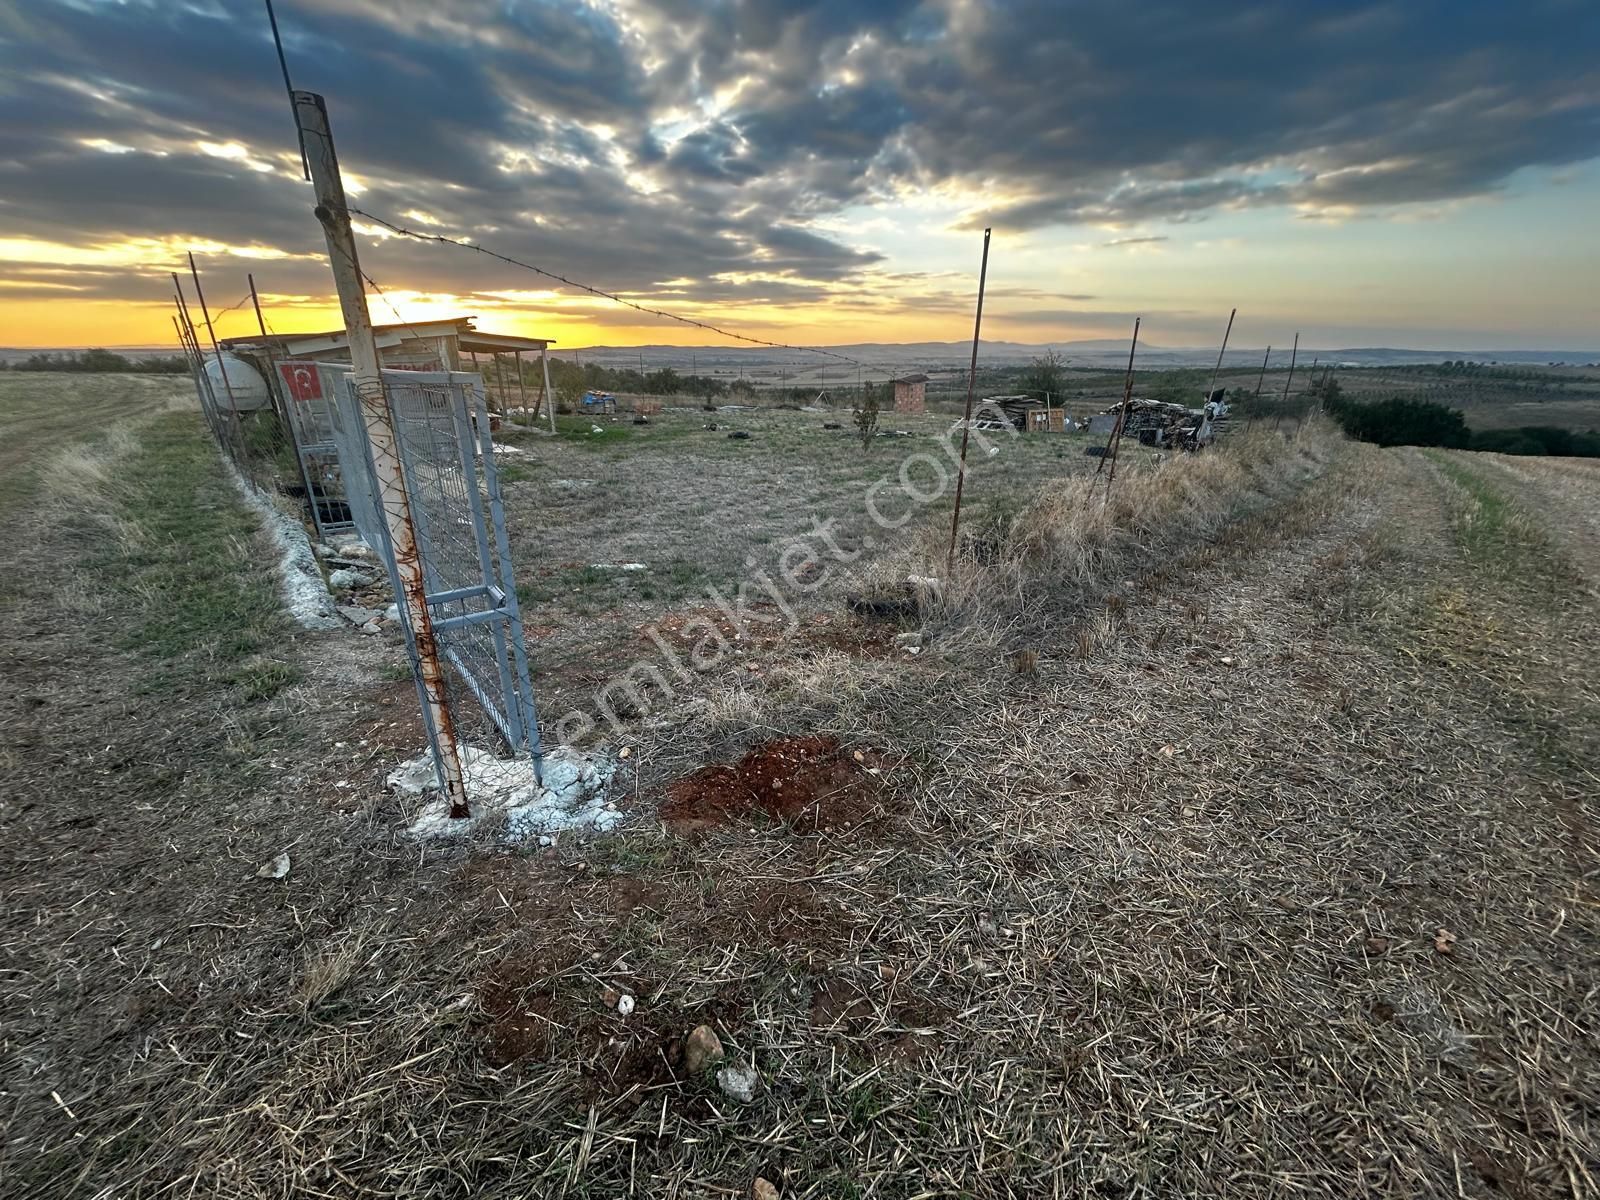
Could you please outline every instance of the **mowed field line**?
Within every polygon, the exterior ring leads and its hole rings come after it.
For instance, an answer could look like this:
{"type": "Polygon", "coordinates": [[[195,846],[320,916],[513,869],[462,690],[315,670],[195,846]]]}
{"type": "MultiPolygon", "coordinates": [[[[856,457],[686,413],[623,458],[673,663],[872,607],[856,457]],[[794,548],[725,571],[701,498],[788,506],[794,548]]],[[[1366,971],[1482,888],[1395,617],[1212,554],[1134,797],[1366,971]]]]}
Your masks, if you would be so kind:
{"type": "Polygon", "coordinates": [[[192,398],[192,384],[184,377],[0,371],[0,515],[8,515],[34,494],[40,470],[61,452],[104,435],[109,429],[141,421],[169,406],[192,398]]]}

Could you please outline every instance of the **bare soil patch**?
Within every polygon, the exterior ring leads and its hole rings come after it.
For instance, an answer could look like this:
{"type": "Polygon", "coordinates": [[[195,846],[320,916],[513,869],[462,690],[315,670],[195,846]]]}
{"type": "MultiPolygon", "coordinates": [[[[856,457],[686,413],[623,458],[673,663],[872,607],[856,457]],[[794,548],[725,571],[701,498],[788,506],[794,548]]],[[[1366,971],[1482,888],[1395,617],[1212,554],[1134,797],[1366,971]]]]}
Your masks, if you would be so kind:
{"type": "Polygon", "coordinates": [[[668,827],[682,834],[722,825],[757,814],[784,822],[805,833],[857,826],[874,805],[877,790],[865,750],[848,750],[832,737],[812,736],[777,739],[756,746],[735,764],[711,764],[669,785],[659,814],[668,827]]]}

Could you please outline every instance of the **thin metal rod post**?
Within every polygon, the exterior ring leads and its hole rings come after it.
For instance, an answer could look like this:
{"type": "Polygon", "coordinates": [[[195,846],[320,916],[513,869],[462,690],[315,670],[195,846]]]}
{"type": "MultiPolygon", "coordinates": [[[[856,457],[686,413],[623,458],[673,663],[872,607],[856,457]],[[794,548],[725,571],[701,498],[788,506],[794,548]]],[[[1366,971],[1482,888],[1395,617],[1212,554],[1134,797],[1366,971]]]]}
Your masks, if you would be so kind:
{"type": "Polygon", "coordinates": [[[523,365],[520,348],[514,353],[514,359],[519,390],[519,396],[521,412],[524,423],[528,422],[527,394],[523,372],[523,365]]]}
{"type": "MultiPolygon", "coordinates": [[[[307,467],[291,405],[295,402],[283,394],[275,356],[268,342],[263,352],[267,365],[267,379],[268,391],[281,424],[290,441],[306,497],[307,506],[318,537],[324,539],[326,535],[323,526],[323,508],[307,467]]],[[[250,295],[261,335],[265,339],[270,338],[252,272],[247,274],[250,295]]]]}
{"type": "Polygon", "coordinates": [[[192,367],[196,374],[197,396],[201,405],[203,416],[220,448],[226,440],[216,409],[215,397],[204,369],[205,365],[203,354],[199,347],[197,337],[177,273],[173,271],[171,275],[175,288],[175,298],[180,316],[181,332],[187,332],[186,351],[192,355],[192,367]]]}
{"type": "Polygon", "coordinates": [[[1298,330],[1295,335],[1290,368],[1285,384],[1279,411],[1275,416],[1274,429],[1278,429],[1281,424],[1281,420],[1283,413],[1283,408],[1287,403],[1294,373],[1298,344],[1298,330]]]}
{"type": "Polygon", "coordinates": [[[1261,401],[1261,393],[1264,382],[1264,378],[1271,352],[1271,347],[1269,343],[1264,356],[1262,365],[1258,378],[1258,383],[1253,395],[1250,411],[1247,415],[1245,428],[1247,432],[1253,422],[1256,411],[1261,401]]]}
{"type": "Polygon", "coordinates": [[[947,573],[952,572],[958,534],[975,389],[976,364],[979,351],[982,313],[989,251],[992,231],[986,227],[983,236],[983,242],[968,385],[964,414],[962,438],[949,546],[947,557],[947,573]]]}
{"type": "Polygon", "coordinates": [[[541,346],[541,360],[544,395],[544,403],[547,408],[551,434],[556,434],[555,413],[555,402],[551,389],[549,374],[548,345],[541,346]]]}
{"type": "Polygon", "coordinates": [[[345,324],[355,391],[366,433],[403,606],[412,636],[416,682],[435,743],[434,750],[451,817],[464,818],[470,814],[456,736],[426,592],[425,574],[415,537],[413,516],[378,354],[340,172],[323,97],[313,92],[293,92],[297,123],[304,137],[316,195],[315,214],[323,229],[345,324]]]}
{"type": "Polygon", "coordinates": [[[1109,453],[1111,468],[1107,478],[1107,500],[1114,480],[1121,442],[1131,401],[1134,378],[1134,363],[1137,344],[1142,318],[1136,318],[1130,349],[1130,356],[1125,381],[1124,397],[1106,449],[1102,454],[1097,473],[1104,467],[1109,453]]]}
{"type": "Polygon", "coordinates": [[[252,273],[246,273],[253,307],[258,320],[259,331],[264,338],[269,336],[252,273]]]}
{"type": "Polygon", "coordinates": [[[1234,320],[1238,309],[1234,308],[1231,312],[1214,370],[1211,379],[1206,398],[1207,403],[1211,402],[1214,396],[1217,378],[1222,364],[1234,320]]]}
{"type": "Polygon", "coordinates": [[[194,256],[190,251],[188,258],[190,267],[203,317],[229,401],[231,413],[230,425],[238,419],[239,412],[215,330],[210,317],[207,304],[204,298],[194,256]]]}

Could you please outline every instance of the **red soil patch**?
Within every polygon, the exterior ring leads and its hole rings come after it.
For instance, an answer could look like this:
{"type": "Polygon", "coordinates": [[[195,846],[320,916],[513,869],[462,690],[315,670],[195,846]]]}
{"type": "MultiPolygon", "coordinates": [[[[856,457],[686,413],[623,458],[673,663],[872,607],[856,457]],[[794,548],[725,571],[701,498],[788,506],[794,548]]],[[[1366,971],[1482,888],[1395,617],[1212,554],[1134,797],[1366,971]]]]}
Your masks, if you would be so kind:
{"type": "Polygon", "coordinates": [[[866,768],[878,765],[863,752],[846,751],[835,738],[814,736],[778,739],[755,747],[736,764],[713,764],[699,769],[669,785],[661,819],[680,833],[715,826],[758,813],[790,824],[804,832],[851,828],[873,805],[878,785],[866,768]]]}

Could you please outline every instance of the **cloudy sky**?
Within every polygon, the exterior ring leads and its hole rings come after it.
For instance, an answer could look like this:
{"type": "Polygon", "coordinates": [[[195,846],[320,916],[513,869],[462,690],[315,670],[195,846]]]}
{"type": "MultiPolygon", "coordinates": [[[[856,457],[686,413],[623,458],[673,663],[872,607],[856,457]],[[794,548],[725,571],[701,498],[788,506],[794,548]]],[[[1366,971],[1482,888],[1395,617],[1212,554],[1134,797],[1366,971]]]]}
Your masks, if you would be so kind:
{"type": "MultiPolygon", "coordinates": [[[[1030,343],[1125,335],[1136,313],[1157,345],[1210,343],[1237,304],[1236,344],[1286,343],[1297,328],[1312,345],[1600,349],[1600,4],[1596,0],[1151,2],[955,0],[277,0],[295,86],[325,94],[354,204],[403,224],[466,238],[640,300],[779,340],[816,344],[967,338],[983,226],[995,227],[985,334],[1030,343]]],[[[198,253],[214,309],[238,302],[253,270],[277,330],[338,325],[322,242],[260,0],[0,0],[0,345],[138,344],[171,341],[168,271],[198,253]]],[[[556,337],[562,344],[714,341],[456,250],[366,233],[362,261],[388,300],[372,299],[377,321],[473,312],[484,327],[556,337]]],[[[254,319],[237,308],[218,320],[223,334],[249,332],[254,319]]]]}

